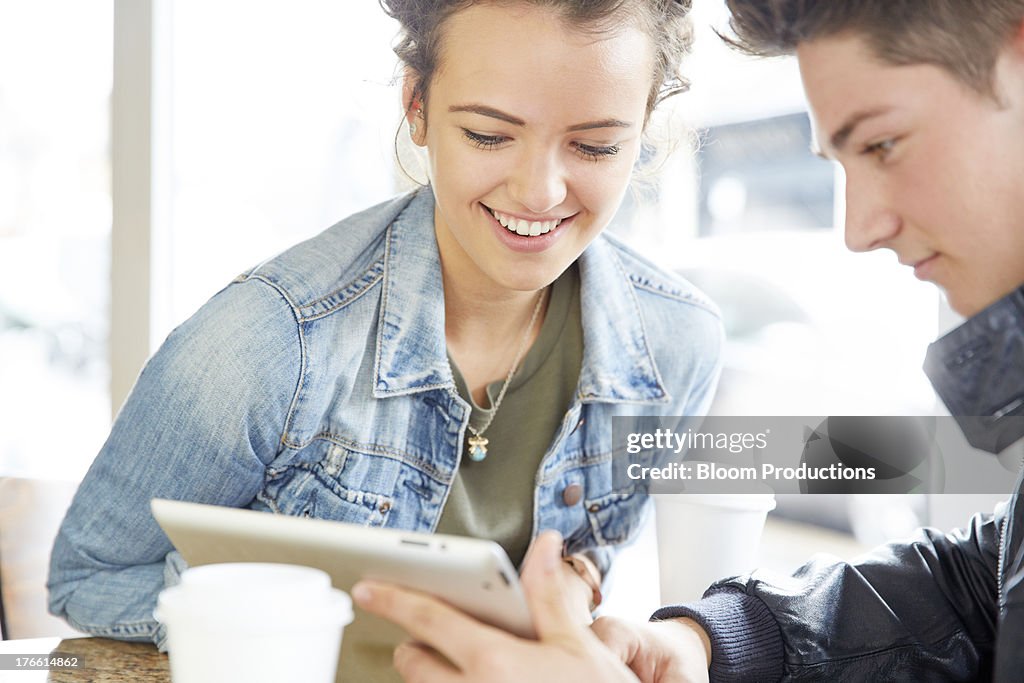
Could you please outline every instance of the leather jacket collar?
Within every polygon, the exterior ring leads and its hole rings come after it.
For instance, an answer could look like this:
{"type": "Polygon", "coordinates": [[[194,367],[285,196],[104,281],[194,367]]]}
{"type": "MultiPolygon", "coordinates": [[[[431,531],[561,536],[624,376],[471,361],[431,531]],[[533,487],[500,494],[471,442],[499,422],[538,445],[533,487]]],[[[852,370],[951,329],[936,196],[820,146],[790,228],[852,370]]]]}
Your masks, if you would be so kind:
{"type": "Polygon", "coordinates": [[[997,454],[1024,436],[1024,285],[972,317],[960,326],[930,345],[923,367],[937,392],[960,425],[972,446],[997,454]]]}

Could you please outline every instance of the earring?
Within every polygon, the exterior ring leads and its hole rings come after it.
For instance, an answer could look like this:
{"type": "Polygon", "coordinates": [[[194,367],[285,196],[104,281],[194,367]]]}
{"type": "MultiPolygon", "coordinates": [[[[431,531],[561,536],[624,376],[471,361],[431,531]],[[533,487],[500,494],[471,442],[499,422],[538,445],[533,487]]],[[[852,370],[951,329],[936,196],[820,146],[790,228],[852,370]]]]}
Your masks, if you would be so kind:
{"type": "MultiPolygon", "coordinates": [[[[418,130],[418,126],[416,121],[412,121],[409,125],[410,131],[410,135],[415,136],[418,130]]],[[[414,107],[415,118],[422,119],[423,115],[421,106],[414,107]]]]}

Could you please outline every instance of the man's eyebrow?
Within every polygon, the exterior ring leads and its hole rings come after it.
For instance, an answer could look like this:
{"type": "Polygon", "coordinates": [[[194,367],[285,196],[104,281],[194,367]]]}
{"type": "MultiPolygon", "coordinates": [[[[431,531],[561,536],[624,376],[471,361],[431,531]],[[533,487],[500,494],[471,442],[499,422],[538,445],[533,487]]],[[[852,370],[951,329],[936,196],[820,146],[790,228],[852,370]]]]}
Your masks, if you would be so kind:
{"type": "MultiPolygon", "coordinates": [[[[525,121],[512,115],[489,106],[475,104],[449,106],[449,112],[467,112],[489,117],[518,126],[525,126],[525,121]]],[[[634,124],[618,119],[610,118],[601,120],[575,124],[567,128],[567,132],[574,132],[593,129],[614,127],[623,128],[630,128],[634,124]]]]}
{"type": "Polygon", "coordinates": [[[858,125],[868,119],[882,115],[891,111],[891,108],[884,107],[859,111],[849,116],[845,121],[830,137],[830,145],[832,150],[837,151],[841,151],[858,125]]]}

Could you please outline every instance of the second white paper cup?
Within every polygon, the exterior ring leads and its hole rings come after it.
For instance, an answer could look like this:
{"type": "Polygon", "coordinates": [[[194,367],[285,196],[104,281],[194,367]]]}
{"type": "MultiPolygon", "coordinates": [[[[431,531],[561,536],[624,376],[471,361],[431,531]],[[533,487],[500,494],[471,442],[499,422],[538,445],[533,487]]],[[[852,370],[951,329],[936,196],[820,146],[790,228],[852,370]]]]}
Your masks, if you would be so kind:
{"type": "Polygon", "coordinates": [[[166,589],[160,595],[154,616],[167,627],[171,674],[173,683],[219,683],[236,680],[257,683],[293,680],[314,683],[334,682],[343,629],[353,618],[351,600],[345,592],[331,588],[328,574],[316,569],[292,565],[261,563],[212,564],[183,571],[180,585],[166,589]]]}
{"type": "Polygon", "coordinates": [[[718,579],[744,573],[754,568],[767,513],[775,507],[774,495],[768,494],[654,494],[658,545],[661,605],[677,604],[699,599],[710,585],[718,579]]]}

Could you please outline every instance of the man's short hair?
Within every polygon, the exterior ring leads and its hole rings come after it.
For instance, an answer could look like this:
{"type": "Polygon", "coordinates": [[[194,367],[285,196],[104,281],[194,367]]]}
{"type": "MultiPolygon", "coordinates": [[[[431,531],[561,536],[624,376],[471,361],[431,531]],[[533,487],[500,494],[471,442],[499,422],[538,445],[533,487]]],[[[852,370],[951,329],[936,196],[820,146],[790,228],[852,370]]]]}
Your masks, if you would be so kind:
{"type": "Polygon", "coordinates": [[[1000,51],[1019,29],[1024,18],[1024,0],[726,0],[731,12],[730,27],[734,35],[721,37],[745,53],[760,56],[776,56],[794,53],[799,43],[842,34],[860,35],[880,60],[893,65],[930,64],[943,68],[979,93],[993,95],[993,72],[1000,51]]]}

